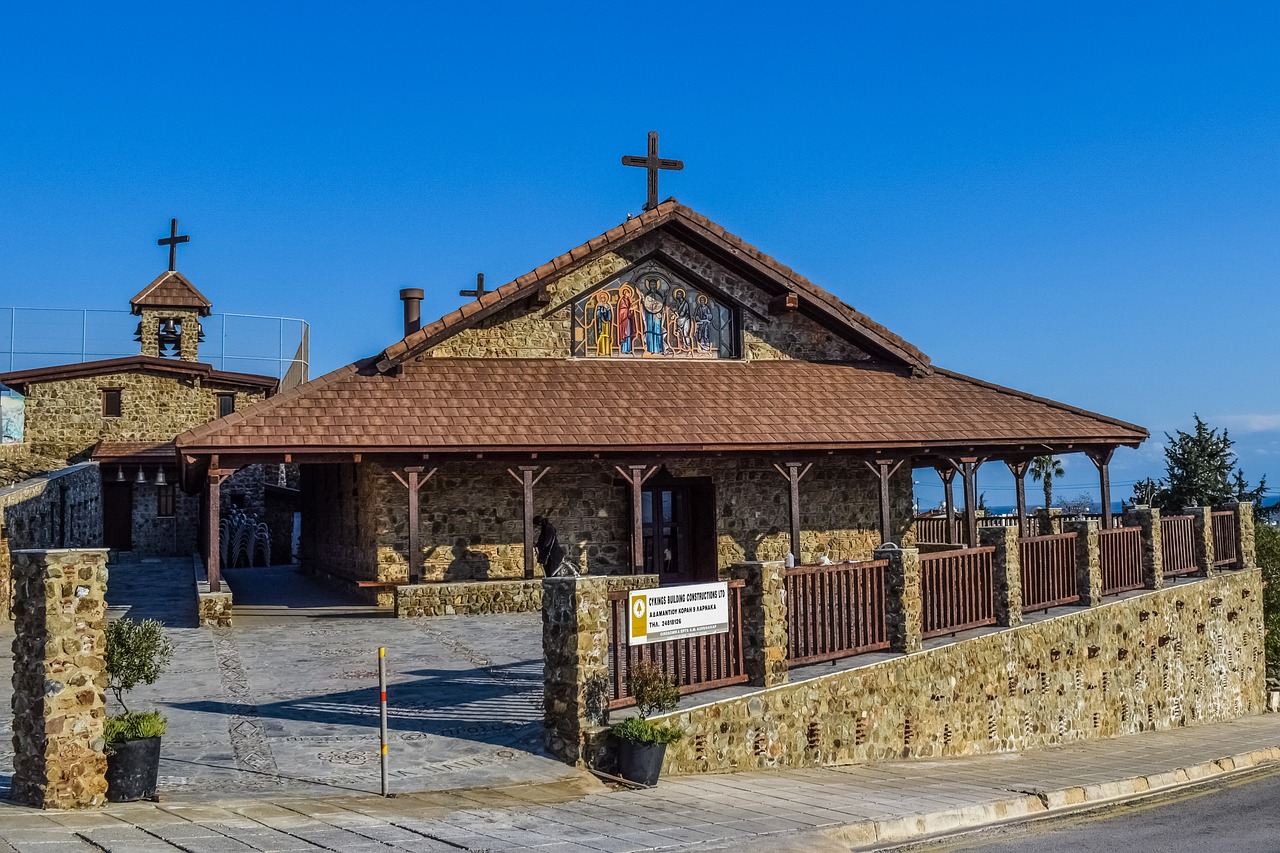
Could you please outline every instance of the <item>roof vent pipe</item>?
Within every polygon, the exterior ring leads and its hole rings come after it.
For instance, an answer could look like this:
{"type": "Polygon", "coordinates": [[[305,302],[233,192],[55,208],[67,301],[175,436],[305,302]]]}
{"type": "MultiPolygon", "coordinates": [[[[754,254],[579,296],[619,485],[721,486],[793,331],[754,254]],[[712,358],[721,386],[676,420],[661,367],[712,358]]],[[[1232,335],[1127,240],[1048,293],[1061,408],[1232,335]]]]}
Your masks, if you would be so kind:
{"type": "Polygon", "coordinates": [[[405,288],[400,290],[399,295],[404,304],[404,335],[407,337],[421,328],[421,322],[420,303],[424,296],[424,290],[420,288],[405,288]]]}

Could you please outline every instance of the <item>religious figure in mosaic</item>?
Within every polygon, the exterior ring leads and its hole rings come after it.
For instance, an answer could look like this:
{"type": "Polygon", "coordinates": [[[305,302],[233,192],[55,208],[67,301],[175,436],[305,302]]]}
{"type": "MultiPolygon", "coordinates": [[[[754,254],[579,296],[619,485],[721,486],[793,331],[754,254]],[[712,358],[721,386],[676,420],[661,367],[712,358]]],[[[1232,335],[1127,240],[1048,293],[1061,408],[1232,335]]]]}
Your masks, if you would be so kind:
{"type": "Polygon", "coordinates": [[[711,332],[713,312],[706,296],[701,294],[697,298],[697,304],[694,315],[695,319],[697,345],[699,349],[706,351],[711,350],[711,332]]]}
{"type": "Polygon", "coordinates": [[[645,347],[647,352],[653,354],[661,354],[665,352],[666,333],[664,326],[667,310],[665,303],[658,288],[659,278],[646,279],[644,293],[641,298],[645,325],[645,347]]]}
{"type": "Polygon", "coordinates": [[[596,348],[597,354],[607,356],[613,353],[613,312],[611,300],[607,291],[600,291],[596,296],[595,322],[596,326],[596,348]]]}
{"type": "Polygon", "coordinates": [[[630,355],[633,351],[632,343],[636,330],[635,316],[636,312],[632,299],[632,287],[624,284],[619,290],[619,295],[617,311],[617,322],[619,347],[621,354],[630,355]]]}
{"type": "Polygon", "coordinates": [[[681,351],[688,352],[693,350],[692,337],[693,330],[692,311],[686,292],[683,288],[677,288],[674,293],[675,301],[674,312],[676,333],[678,337],[678,347],[681,351]]]}

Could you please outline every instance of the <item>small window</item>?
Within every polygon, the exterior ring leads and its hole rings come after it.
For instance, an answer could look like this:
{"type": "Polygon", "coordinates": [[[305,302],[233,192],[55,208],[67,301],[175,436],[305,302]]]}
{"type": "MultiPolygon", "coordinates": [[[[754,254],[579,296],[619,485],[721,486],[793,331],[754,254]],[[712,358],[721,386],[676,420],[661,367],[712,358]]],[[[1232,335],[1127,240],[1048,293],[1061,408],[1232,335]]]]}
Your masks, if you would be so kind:
{"type": "Polygon", "coordinates": [[[234,394],[218,394],[218,418],[225,417],[234,412],[235,408],[235,398],[234,394]]]}
{"type": "Polygon", "coordinates": [[[102,413],[105,418],[119,418],[122,414],[122,393],[120,389],[102,389],[102,413]]]}
{"type": "Polygon", "coordinates": [[[158,518],[170,518],[174,516],[175,512],[175,486],[172,484],[156,485],[157,505],[156,514],[158,518]]]}

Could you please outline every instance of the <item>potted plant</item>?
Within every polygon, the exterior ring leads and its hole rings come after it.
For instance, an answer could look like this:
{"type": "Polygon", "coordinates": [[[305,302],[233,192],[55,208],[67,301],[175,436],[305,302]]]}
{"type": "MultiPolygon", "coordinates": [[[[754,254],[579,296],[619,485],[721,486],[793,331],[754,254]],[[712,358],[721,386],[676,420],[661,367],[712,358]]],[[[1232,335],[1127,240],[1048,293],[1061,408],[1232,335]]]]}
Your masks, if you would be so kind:
{"type": "Polygon", "coordinates": [[[644,661],[631,667],[629,682],[631,693],[636,701],[637,715],[623,720],[613,725],[612,732],[618,740],[620,772],[623,779],[652,787],[657,783],[667,746],[681,739],[685,732],[673,723],[658,723],[648,719],[651,715],[667,713],[675,709],[679,699],[679,689],[656,662],[644,661]]]}
{"type": "Polygon", "coordinates": [[[105,723],[107,797],[110,802],[127,802],[143,799],[156,799],[161,737],[166,730],[166,721],[158,711],[134,712],[127,708],[124,695],[138,685],[154,683],[170,662],[174,651],[172,643],[164,637],[161,622],[149,619],[138,622],[128,619],[121,619],[107,624],[105,657],[107,684],[123,711],[107,718],[105,723]]]}

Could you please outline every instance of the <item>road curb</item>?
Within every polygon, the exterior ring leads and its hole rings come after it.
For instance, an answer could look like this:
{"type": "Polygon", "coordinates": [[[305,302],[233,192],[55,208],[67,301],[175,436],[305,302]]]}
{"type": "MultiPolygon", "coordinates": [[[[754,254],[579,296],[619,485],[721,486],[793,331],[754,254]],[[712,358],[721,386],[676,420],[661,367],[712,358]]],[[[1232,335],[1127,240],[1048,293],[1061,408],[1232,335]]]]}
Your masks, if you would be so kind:
{"type": "Polygon", "coordinates": [[[1017,792],[1006,798],[918,815],[868,820],[820,829],[821,834],[854,850],[874,848],[889,844],[926,840],[930,838],[1054,813],[1107,804],[1193,785],[1210,779],[1280,761],[1280,747],[1268,747],[1158,773],[1141,775],[1084,786],[1073,786],[1049,791],[1031,790],[1017,792]]]}

